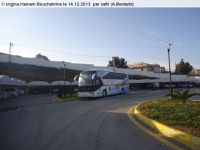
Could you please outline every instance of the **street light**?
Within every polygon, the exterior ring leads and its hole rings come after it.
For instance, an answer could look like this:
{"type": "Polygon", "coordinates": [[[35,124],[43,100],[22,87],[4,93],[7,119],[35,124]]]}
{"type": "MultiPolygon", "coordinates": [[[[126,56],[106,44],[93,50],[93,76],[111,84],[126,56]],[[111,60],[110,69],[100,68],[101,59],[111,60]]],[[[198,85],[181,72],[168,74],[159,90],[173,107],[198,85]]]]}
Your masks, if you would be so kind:
{"type": "Polygon", "coordinates": [[[10,42],[9,45],[9,63],[11,63],[11,47],[13,47],[13,43],[10,42]]]}
{"type": "Polygon", "coordinates": [[[65,70],[66,66],[65,61],[63,61],[64,69],[64,97],[65,95],[65,70]]]}
{"type": "Polygon", "coordinates": [[[170,48],[173,44],[166,42],[162,42],[162,44],[168,45],[168,50],[167,48],[168,53],[168,57],[169,69],[170,85],[170,94],[172,98],[173,89],[172,91],[172,88],[171,76],[171,72],[170,61],[170,48]]]}
{"type": "Polygon", "coordinates": [[[60,80],[61,80],[60,76],[60,72],[61,68],[57,67],[58,71],[58,75],[59,79],[58,77],[59,81],[59,93],[58,91],[60,97],[60,80]]]}
{"type": "Polygon", "coordinates": [[[117,57],[112,57],[113,69],[114,72],[116,67],[115,61],[115,58],[117,57]]]}

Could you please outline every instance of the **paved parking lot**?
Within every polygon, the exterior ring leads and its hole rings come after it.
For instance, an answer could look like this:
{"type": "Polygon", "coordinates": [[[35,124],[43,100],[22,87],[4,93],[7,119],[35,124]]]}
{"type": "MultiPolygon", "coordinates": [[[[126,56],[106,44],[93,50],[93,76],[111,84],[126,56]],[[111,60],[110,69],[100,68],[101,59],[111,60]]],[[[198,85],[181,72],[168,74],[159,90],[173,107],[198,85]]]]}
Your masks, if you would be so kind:
{"type": "Polygon", "coordinates": [[[131,106],[137,104],[138,102],[150,99],[159,98],[167,94],[169,90],[163,90],[153,91],[147,90],[149,91],[141,91],[131,92],[125,95],[120,95],[103,98],[89,100],[87,99],[81,99],[76,101],[72,101],[64,103],[53,103],[51,95],[39,95],[25,96],[21,98],[7,100],[0,103],[2,108],[14,108],[0,112],[0,145],[2,150],[43,150],[48,149],[53,150],[57,149],[62,150],[78,150],[82,149],[91,150],[134,150],[132,149],[141,150],[167,150],[169,148],[150,136],[144,133],[133,124],[127,117],[127,112],[131,106]]]}

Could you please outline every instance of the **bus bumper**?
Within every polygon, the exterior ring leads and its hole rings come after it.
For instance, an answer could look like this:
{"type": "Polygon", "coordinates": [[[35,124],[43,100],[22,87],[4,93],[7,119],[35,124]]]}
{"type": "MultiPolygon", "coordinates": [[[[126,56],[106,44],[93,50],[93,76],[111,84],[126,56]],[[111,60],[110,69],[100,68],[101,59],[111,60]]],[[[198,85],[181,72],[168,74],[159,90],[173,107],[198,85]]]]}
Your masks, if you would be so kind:
{"type": "Polygon", "coordinates": [[[102,95],[102,93],[90,92],[78,92],[78,97],[101,97],[102,95]]]}

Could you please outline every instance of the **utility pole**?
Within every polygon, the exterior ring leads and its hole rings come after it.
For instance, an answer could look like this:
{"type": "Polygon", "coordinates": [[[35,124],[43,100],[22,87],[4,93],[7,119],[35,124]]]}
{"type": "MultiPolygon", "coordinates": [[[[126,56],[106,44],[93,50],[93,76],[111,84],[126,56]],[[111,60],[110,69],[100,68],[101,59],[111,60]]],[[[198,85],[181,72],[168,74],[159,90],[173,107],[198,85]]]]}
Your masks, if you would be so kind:
{"type": "Polygon", "coordinates": [[[173,46],[173,44],[165,42],[163,42],[163,44],[168,45],[168,50],[167,48],[168,54],[168,59],[169,67],[169,71],[170,85],[170,94],[172,98],[173,91],[172,86],[171,73],[170,59],[170,48],[172,44],[173,46]]]}
{"type": "Polygon", "coordinates": [[[170,92],[172,98],[173,89],[172,91],[172,85],[171,76],[171,72],[170,59],[170,46],[169,44],[168,53],[168,58],[169,66],[169,70],[170,84],[170,92]]]}
{"type": "Polygon", "coordinates": [[[63,61],[64,69],[64,97],[65,95],[65,76],[66,72],[65,71],[66,66],[65,61],[63,61]]]}
{"type": "Polygon", "coordinates": [[[13,47],[13,43],[10,42],[9,45],[9,58],[8,62],[11,63],[11,47],[13,47]]]}
{"type": "Polygon", "coordinates": [[[58,71],[58,74],[59,86],[58,96],[62,96],[60,94],[60,87],[61,87],[60,83],[61,77],[60,76],[60,72],[61,68],[57,67],[58,71]]]}
{"type": "Polygon", "coordinates": [[[116,65],[115,62],[115,57],[112,57],[113,69],[114,72],[115,70],[116,65]]]}

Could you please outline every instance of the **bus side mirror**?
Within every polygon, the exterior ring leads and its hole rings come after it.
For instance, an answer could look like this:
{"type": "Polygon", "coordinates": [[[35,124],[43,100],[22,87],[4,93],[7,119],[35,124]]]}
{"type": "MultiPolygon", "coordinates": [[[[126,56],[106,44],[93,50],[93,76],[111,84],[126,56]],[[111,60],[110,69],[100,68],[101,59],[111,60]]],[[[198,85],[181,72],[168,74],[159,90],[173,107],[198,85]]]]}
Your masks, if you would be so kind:
{"type": "Polygon", "coordinates": [[[93,74],[92,76],[92,80],[95,80],[96,78],[96,74],[93,74]]]}
{"type": "Polygon", "coordinates": [[[74,81],[78,81],[79,75],[77,75],[74,77],[74,81]]]}

